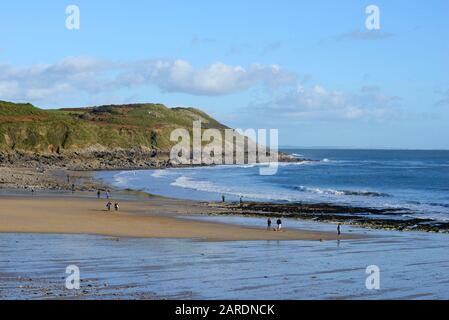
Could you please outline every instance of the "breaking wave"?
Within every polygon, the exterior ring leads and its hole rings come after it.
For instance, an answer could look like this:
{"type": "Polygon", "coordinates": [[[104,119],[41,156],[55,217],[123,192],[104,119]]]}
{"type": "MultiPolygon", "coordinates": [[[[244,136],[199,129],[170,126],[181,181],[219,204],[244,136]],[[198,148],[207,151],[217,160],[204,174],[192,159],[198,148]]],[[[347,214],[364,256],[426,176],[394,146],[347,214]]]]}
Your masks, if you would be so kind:
{"type": "Polygon", "coordinates": [[[293,188],[295,189],[302,192],[306,192],[320,194],[326,194],[340,196],[353,196],[374,197],[387,197],[391,196],[389,194],[370,191],[363,191],[341,190],[327,189],[313,188],[302,186],[301,186],[293,188]]]}
{"type": "Polygon", "coordinates": [[[175,181],[171,183],[171,186],[179,187],[189,189],[206,192],[216,193],[235,196],[241,196],[248,199],[257,199],[267,201],[267,200],[284,201],[293,201],[296,199],[294,197],[290,197],[287,195],[283,195],[276,192],[255,192],[248,190],[241,189],[240,187],[232,188],[234,187],[228,187],[220,186],[208,181],[195,180],[189,177],[185,176],[179,176],[175,181]]]}

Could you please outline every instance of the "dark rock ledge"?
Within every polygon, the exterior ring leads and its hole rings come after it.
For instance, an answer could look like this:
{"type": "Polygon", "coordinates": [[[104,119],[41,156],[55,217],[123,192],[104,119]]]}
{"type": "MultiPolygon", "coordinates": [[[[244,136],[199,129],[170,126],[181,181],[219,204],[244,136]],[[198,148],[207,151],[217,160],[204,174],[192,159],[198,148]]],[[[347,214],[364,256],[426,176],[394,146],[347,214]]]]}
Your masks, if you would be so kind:
{"type": "Polygon", "coordinates": [[[245,216],[253,216],[294,218],[331,223],[344,223],[368,228],[389,230],[410,231],[442,232],[449,233],[449,222],[439,222],[429,219],[421,219],[404,217],[405,214],[414,214],[406,209],[381,209],[365,207],[355,207],[340,205],[335,205],[323,203],[319,204],[291,203],[244,202],[242,205],[235,203],[226,204],[220,203],[210,203],[209,207],[226,209],[227,213],[232,212],[233,214],[245,216]]]}

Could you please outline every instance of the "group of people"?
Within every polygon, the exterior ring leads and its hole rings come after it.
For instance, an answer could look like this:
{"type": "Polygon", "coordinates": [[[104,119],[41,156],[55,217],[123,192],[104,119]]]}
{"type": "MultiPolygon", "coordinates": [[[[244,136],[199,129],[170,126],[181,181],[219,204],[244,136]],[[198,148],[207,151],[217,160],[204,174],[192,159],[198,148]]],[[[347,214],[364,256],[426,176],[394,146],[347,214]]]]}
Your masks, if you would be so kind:
{"type": "MultiPolygon", "coordinates": [[[[221,196],[222,203],[225,203],[226,201],[225,195],[223,193],[221,196]]],[[[241,194],[239,197],[239,204],[242,205],[243,203],[243,197],[241,194]]]]}
{"type": "MultiPolygon", "coordinates": [[[[281,231],[282,229],[282,221],[280,218],[276,220],[276,223],[277,227],[272,229],[272,222],[271,218],[268,218],[267,221],[267,230],[269,231],[273,230],[274,231],[281,231]]],[[[341,223],[338,223],[337,228],[337,233],[339,237],[341,234],[341,223]]],[[[223,193],[221,196],[222,203],[225,203],[226,201],[225,195],[223,193]]],[[[241,195],[239,198],[239,203],[241,207],[243,203],[243,198],[241,195]]]]}
{"type": "MultiPolygon", "coordinates": [[[[110,190],[107,190],[105,194],[107,200],[108,199],[110,198],[110,190]]],[[[97,192],[97,198],[100,199],[101,197],[101,192],[99,189],[97,192]]]]}
{"type": "MultiPolygon", "coordinates": [[[[115,210],[115,211],[119,211],[119,204],[120,203],[116,202],[113,204],[111,203],[113,202],[109,201],[106,203],[106,207],[108,211],[111,211],[112,207],[113,206],[115,210]]],[[[107,190],[105,194],[106,199],[110,200],[110,190],[107,190]]],[[[100,199],[101,197],[101,192],[99,189],[97,192],[97,198],[100,199]]]]}
{"type": "MultiPolygon", "coordinates": [[[[106,205],[106,206],[109,212],[110,210],[111,212],[112,203],[109,201],[106,205]]],[[[120,203],[116,202],[115,201],[114,206],[115,211],[119,211],[119,204],[120,203]]]]}
{"type": "MultiPolygon", "coordinates": [[[[281,231],[282,227],[282,221],[280,218],[276,220],[277,227],[273,229],[275,231],[281,231]]],[[[272,222],[271,218],[268,218],[267,221],[267,230],[270,231],[272,230],[271,226],[272,226],[272,222]]]]}
{"type": "MultiPolygon", "coordinates": [[[[282,221],[280,218],[276,220],[277,228],[272,229],[272,222],[271,218],[268,218],[267,221],[267,230],[269,231],[273,230],[274,231],[281,231],[282,227],[282,221]]],[[[337,233],[339,237],[341,234],[341,223],[338,223],[337,228],[337,233]]]]}

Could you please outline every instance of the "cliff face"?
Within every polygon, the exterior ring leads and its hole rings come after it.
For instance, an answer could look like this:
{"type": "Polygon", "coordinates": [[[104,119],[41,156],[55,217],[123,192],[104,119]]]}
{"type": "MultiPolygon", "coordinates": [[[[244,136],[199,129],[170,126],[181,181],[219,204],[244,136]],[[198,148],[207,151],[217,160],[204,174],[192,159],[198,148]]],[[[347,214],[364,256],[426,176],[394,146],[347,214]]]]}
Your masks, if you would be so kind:
{"type": "MultiPolygon", "coordinates": [[[[169,140],[171,132],[176,129],[186,129],[192,138],[193,122],[200,120],[202,129],[218,129],[224,137],[224,130],[229,128],[199,110],[192,108],[169,108],[160,104],[111,105],[88,108],[79,108],[52,110],[42,110],[30,104],[18,104],[0,101],[0,167],[65,168],[75,170],[122,169],[161,168],[177,165],[169,161],[170,149],[176,143],[169,140]]],[[[296,161],[281,152],[279,161],[296,161]]],[[[223,141],[223,145],[234,146],[233,139],[223,141]]]]}
{"type": "Polygon", "coordinates": [[[170,133],[175,129],[182,128],[191,132],[193,121],[201,120],[203,129],[212,128],[223,130],[228,128],[203,112],[193,108],[169,108],[160,104],[111,105],[88,108],[78,108],[54,110],[42,110],[30,104],[18,104],[0,101],[0,166],[41,167],[63,167],[80,170],[124,168],[145,168],[170,166],[169,151],[175,142],[170,142],[170,133]]]}
{"type": "Polygon", "coordinates": [[[43,110],[28,104],[17,104],[6,102],[0,102],[0,151],[4,153],[19,152],[28,152],[53,155],[71,152],[102,152],[115,149],[126,149],[141,148],[153,150],[169,150],[173,144],[170,140],[170,132],[177,128],[185,128],[190,132],[192,128],[192,121],[201,120],[204,128],[215,128],[223,131],[226,127],[203,112],[193,108],[169,108],[160,104],[115,105],[86,108],[51,110],[43,110]]]}

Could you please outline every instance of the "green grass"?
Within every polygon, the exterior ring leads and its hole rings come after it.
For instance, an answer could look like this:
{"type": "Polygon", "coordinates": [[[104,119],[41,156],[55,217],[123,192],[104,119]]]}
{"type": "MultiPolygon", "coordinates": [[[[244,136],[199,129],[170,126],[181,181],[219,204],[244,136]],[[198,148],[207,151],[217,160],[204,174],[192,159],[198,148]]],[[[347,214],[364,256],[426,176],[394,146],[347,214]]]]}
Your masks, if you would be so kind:
{"type": "Polygon", "coordinates": [[[91,108],[86,108],[51,110],[40,109],[30,104],[18,104],[0,101],[0,151],[17,150],[37,152],[59,152],[65,150],[81,150],[93,146],[102,146],[106,148],[130,148],[140,146],[151,148],[168,149],[174,144],[169,140],[171,131],[177,128],[184,128],[191,131],[192,127],[192,121],[201,120],[204,128],[216,128],[221,130],[228,128],[203,112],[193,108],[168,108],[164,105],[158,104],[110,105],[91,108]]]}
{"type": "Polygon", "coordinates": [[[0,101],[0,116],[14,116],[35,115],[45,115],[47,112],[38,108],[37,108],[30,104],[17,104],[4,101],[0,101]]]}

